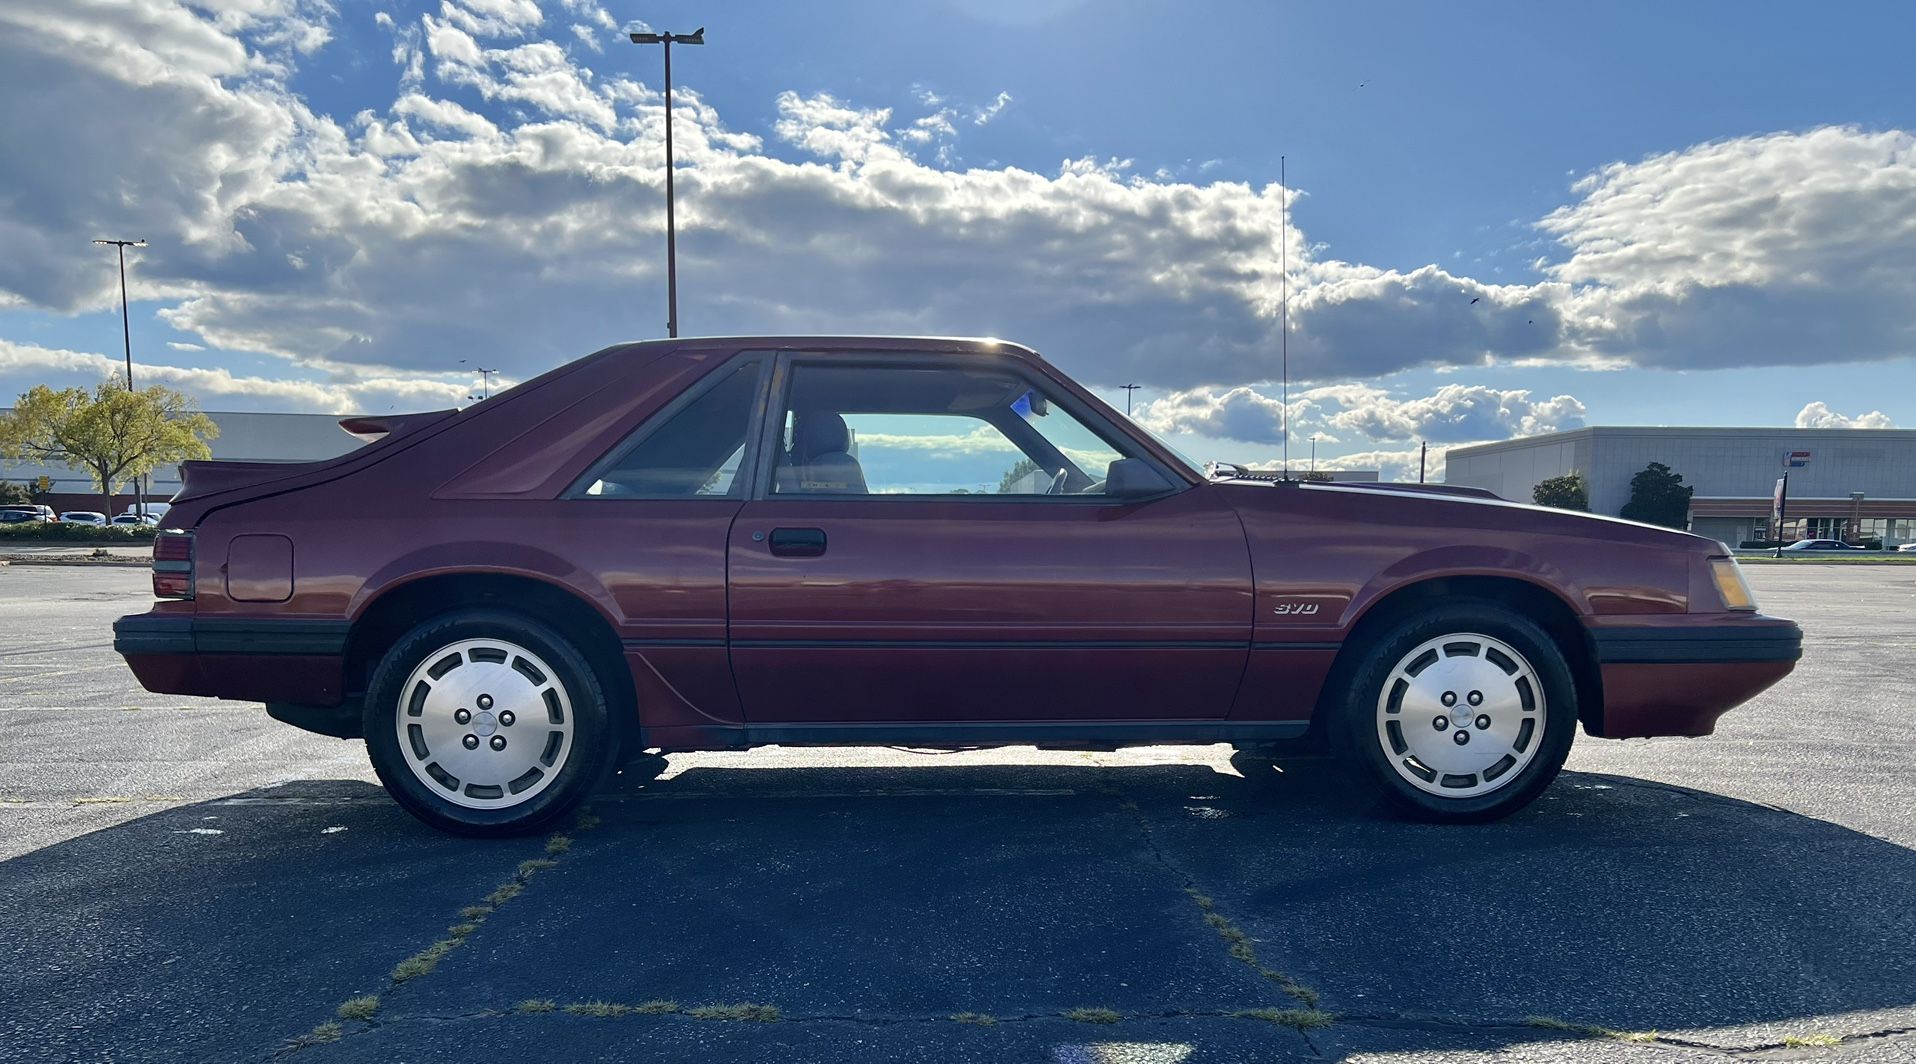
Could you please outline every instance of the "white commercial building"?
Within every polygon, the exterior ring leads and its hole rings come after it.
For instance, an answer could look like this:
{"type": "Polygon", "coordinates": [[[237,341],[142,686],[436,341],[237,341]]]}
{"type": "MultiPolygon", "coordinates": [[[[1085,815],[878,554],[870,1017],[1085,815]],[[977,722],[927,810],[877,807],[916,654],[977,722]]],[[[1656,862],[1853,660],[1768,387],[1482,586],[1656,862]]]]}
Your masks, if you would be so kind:
{"type": "Polygon", "coordinates": [[[1916,539],[1916,430],[1623,427],[1593,427],[1450,450],[1447,455],[1446,482],[1486,488],[1505,498],[1529,503],[1539,481],[1575,471],[1583,473],[1589,484],[1592,512],[1616,516],[1630,497],[1630,479],[1654,461],[1667,465],[1693,489],[1689,518],[1691,531],[1731,543],[1772,538],[1772,496],[1776,480],[1788,473],[1788,501],[1781,538],[1881,539],[1887,547],[1916,539]]]}

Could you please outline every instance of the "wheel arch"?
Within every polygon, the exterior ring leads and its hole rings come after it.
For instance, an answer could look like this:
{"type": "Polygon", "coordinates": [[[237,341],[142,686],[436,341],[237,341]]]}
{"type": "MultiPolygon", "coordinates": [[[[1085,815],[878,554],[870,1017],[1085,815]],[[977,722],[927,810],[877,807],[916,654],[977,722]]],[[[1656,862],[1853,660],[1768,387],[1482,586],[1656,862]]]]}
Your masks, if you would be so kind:
{"type": "Polygon", "coordinates": [[[1351,672],[1356,669],[1372,636],[1397,621],[1430,606],[1464,601],[1488,603],[1508,608],[1539,625],[1556,644],[1569,667],[1577,696],[1579,719],[1591,734],[1602,734],[1602,683],[1594,646],[1574,606],[1553,589],[1525,578],[1503,575],[1453,574],[1432,576],[1408,582],[1371,601],[1354,620],[1343,641],[1313,713],[1313,732],[1321,732],[1330,715],[1330,701],[1346,689],[1351,672]]]}
{"type": "Polygon", "coordinates": [[[348,636],[344,665],[347,689],[362,694],[386,649],[417,624],[441,613],[468,607],[483,607],[513,612],[554,627],[571,639],[596,672],[611,704],[607,706],[623,750],[634,750],[641,733],[635,689],[613,622],[596,606],[572,590],[544,578],[520,573],[484,571],[449,571],[421,575],[384,588],[366,602],[353,621],[348,636]]]}

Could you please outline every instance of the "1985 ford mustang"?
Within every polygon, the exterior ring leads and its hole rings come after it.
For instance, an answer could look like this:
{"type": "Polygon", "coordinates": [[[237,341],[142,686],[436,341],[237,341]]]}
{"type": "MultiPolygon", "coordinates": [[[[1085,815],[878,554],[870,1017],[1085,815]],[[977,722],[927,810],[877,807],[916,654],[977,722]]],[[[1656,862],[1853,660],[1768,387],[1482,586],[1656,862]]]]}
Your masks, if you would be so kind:
{"type": "Polygon", "coordinates": [[[579,802],[622,756],[774,744],[1038,745],[1089,748],[1170,743],[1265,744],[1322,733],[1365,781],[1410,815],[1455,822],[1494,819],[1530,803],[1560,770],[1578,726],[1601,738],[1708,735],[1719,716],[1787,675],[1801,651],[1797,625],[1762,615],[1724,545],[1681,532],[1504,502],[1476,489],[1285,482],[1191,464],[1023,347],[995,340],[755,337],[640,342],[608,348],[463,410],[342,421],[369,444],[334,460],[302,464],[190,463],[154,548],[154,609],[117,622],[115,645],[148,690],[263,702],[273,717],[327,735],[364,738],[380,780],[407,811],[449,832],[493,835],[538,830],[579,802]]]}

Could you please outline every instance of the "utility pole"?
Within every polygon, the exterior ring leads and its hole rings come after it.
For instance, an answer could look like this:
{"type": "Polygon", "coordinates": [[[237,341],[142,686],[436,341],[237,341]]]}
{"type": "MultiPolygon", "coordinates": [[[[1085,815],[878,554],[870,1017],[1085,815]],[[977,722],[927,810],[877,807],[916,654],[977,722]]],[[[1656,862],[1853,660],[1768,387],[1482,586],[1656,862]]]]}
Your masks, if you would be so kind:
{"type": "MultiPolygon", "coordinates": [[[[96,239],[93,244],[105,246],[115,246],[118,254],[120,288],[122,299],[123,342],[125,361],[126,387],[130,395],[134,392],[133,371],[130,350],[130,329],[124,255],[126,247],[145,247],[148,243],[143,238],[138,240],[96,239]]],[[[144,489],[141,476],[134,477],[136,513],[143,518],[145,514],[144,489]]],[[[109,519],[111,518],[111,485],[102,485],[108,493],[105,500],[109,519]]]]}
{"type": "Polygon", "coordinates": [[[666,151],[666,183],[668,286],[668,336],[676,339],[678,326],[676,272],[676,242],[672,116],[671,51],[672,44],[703,45],[704,27],[691,34],[632,32],[629,37],[634,44],[663,44],[666,115],[665,143],[666,151]]]}
{"type": "Polygon", "coordinates": [[[1132,403],[1133,393],[1141,387],[1141,385],[1131,383],[1120,386],[1126,393],[1126,414],[1129,418],[1132,413],[1132,403]]]}
{"type": "Polygon", "coordinates": [[[1419,484],[1425,484],[1426,470],[1427,441],[1420,441],[1420,461],[1419,484]]]}

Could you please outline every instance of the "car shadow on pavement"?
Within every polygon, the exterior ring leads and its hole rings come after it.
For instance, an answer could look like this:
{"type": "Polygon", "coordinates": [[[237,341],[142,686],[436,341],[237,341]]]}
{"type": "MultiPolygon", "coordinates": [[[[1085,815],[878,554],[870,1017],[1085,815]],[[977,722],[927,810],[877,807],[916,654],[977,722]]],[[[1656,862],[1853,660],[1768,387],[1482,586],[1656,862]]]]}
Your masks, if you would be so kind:
{"type": "Polygon", "coordinates": [[[311,780],[171,809],[0,863],[0,1044],[33,1059],[259,1060],[544,1059],[560,1046],[571,1059],[1090,1059],[1116,1045],[1142,1060],[1299,1060],[1392,1050],[1421,1058],[1591,1037],[1588,1059],[1683,1059],[1686,1045],[1761,1046],[1916,1026],[1916,855],[1898,845],[1774,808],[1622,777],[1568,772],[1533,808],[1500,824],[1462,828],[1401,823],[1354,798],[1327,762],[1237,759],[1232,773],[1188,763],[1116,767],[988,764],[798,768],[697,767],[657,780],[641,765],[556,835],[491,843],[449,838],[417,825],[366,783],[311,780]],[[343,1001],[376,995],[371,1016],[326,1027],[343,1001]],[[1655,1032],[1662,1046],[1613,1040],[1655,1032]]]}

